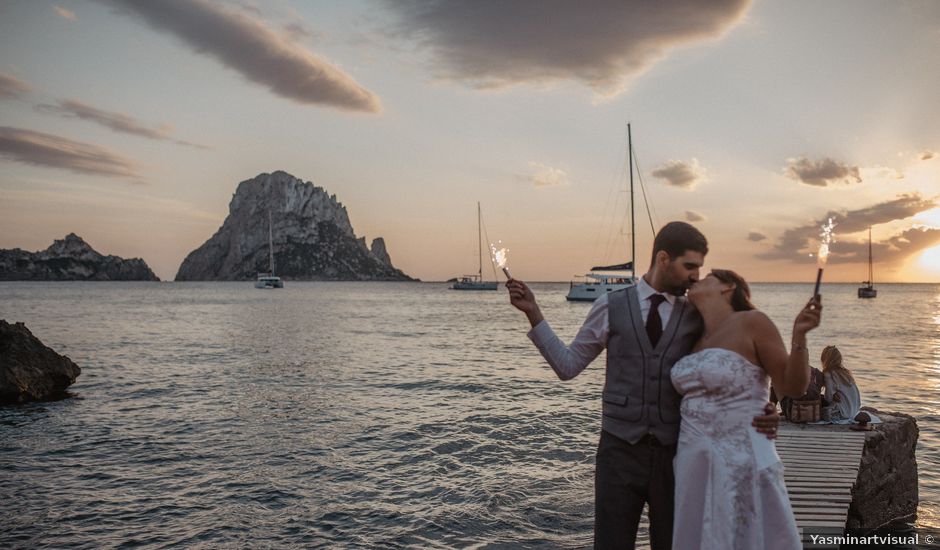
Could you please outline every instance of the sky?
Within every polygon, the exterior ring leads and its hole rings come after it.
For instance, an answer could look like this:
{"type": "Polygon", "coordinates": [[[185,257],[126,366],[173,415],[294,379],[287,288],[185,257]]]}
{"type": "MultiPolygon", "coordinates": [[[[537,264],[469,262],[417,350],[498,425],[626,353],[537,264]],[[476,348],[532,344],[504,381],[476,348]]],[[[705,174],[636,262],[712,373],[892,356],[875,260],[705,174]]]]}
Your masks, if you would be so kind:
{"type": "Polygon", "coordinates": [[[627,124],[631,125],[635,157],[636,251],[639,270],[648,268],[653,229],[673,220],[687,220],[705,233],[711,245],[705,268],[732,268],[751,281],[814,281],[820,228],[830,217],[836,225],[825,280],[855,283],[866,279],[869,226],[876,282],[940,282],[940,3],[931,1],[589,1],[533,0],[419,1],[7,0],[0,2],[0,248],[43,249],[74,231],[101,253],[144,258],[161,279],[172,279],[184,257],[221,227],[237,183],[279,169],[326,189],[346,206],[357,236],[383,237],[395,266],[422,280],[444,280],[477,270],[476,202],[481,202],[487,239],[508,248],[509,267],[520,280],[567,281],[597,265],[630,260],[627,124]]]}

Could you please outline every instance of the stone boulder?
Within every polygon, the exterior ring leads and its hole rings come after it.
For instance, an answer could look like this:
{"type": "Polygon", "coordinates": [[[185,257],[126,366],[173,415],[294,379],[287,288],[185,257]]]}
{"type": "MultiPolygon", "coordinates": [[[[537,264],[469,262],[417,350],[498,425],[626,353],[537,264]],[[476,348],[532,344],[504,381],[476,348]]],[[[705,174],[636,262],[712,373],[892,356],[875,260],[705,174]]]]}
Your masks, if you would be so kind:
{"type": "Polygon", "coordinates": [[[5,320],[0,320],[0,404],[16,403],[54,398],[62,395],[81,373],[81,368],[67,357],[63,356],[46,346],[29,331],[23,323],[8,324],[5,320]]]}
{"type": "Polygon", "coordinates": [[[883,420],[883,424],[875,424],[872,431],[867,433],[857,481],[852,491],[852,502],[849,509],[846,527],[850,529],[875,529],[894,523],[911,522],[915,519],[919,500],[918,493],[918,473],[915,452],[919,433],[916,418],[902,413],[884,412],[868,407],[863,407],[883,420]]]}

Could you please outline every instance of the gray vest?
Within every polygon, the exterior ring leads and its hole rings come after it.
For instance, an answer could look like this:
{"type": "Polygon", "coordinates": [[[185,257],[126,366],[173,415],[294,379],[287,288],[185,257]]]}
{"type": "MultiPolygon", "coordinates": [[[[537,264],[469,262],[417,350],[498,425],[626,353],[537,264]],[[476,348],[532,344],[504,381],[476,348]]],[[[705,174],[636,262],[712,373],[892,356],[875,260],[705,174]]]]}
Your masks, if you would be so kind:
{"type": "Polygon", "coordinates": [[[603,414],[602,429],[630,443],[635,443],[648,433],[654,435],[660,443],[667,445],[677,444],[680,418],[679,406],[681,397],[673,387],[670,376],[672,365],[689,353],[702,332],[703,324],[699,313],[682,297],[677,298],[668,322],[656,347],[651,346],[641,313],[636,287],[609,293],[609,333],[607,345],[606,381],[603,392],[603,414]]]}

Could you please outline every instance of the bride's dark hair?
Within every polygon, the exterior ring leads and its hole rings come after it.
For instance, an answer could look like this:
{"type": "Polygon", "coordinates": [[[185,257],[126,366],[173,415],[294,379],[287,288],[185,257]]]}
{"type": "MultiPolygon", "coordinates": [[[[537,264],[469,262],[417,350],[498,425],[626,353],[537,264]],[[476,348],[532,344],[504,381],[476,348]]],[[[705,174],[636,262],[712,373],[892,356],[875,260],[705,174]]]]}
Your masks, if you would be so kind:
{"type": "Polygon", "coordinates": [[[718,280],[726,284],[733,284],[734,288],[731,300],[731,304],[734,311],[745,311],[757,309],[750,301],[750,291],[747,282],[739,275],[733,271],[721,269],[713,269],[711,272],[718,280]]]}

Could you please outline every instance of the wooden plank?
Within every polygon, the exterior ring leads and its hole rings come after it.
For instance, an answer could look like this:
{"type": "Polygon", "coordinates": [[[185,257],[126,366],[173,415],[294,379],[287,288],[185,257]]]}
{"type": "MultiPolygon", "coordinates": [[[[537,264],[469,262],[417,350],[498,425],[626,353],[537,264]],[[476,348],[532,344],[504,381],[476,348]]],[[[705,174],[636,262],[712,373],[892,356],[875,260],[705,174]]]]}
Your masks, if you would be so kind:
{"type": "Polygon", "coordinates": [[[801,509],[810,509],[816,507],[816,508],[829,510],[830,509],[843,507],[841,503],[835,503],[823,502],[808,500],[796,500],[790,505],[794,510],[801,509]]]}
{"type": "Polygon", "coordinates": [[[807,455],[817,455],[822,456],[833,455],[840,457],[850,458],[862,451],[863,446],[859,446],[858,448],[852,447],[828,448],[815,448],[795,446],[788,446],[784,445],[776,447],[778,453],[782,452],[806,454],[807,455]]]}
{"type": "Polygon", "coordinates": [[[784,478],[794,515],[800,528],[827,528],[843,529],[847,520],[848,510],[852,500],[852,490],[857,481],[859,466],[867,435],[860,432],[838,431],[784,423],[781,427],[775,446],[784,466],[784,478]]]}
{"type": "Polygon", "coordinates": [[[851,485],[841,484],[831,484],[810,483],[790,482],[786,484],[788,490],[795,489],[804,489],[821,493],[836,492],[840,493],[845,492],[851,492],[851,485]]]}

